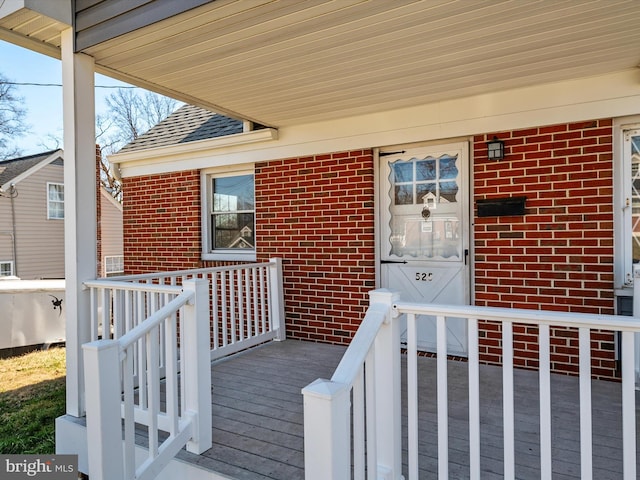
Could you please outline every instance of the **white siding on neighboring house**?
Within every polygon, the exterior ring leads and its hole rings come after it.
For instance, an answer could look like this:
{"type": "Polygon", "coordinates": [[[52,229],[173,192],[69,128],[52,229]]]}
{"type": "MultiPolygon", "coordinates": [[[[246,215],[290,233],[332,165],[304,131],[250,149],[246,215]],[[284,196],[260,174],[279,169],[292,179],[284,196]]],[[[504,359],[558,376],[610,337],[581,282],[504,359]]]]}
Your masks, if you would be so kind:
{"type": "MultiPolygon", "coordinates": [[[[5,266],[9,261],[12,265],[14,263],[13,252],[12,231],[10,203],[10,198],[0,196],[0,264],[5,266]]],[[[0,275],[5,275],[4,268],[0,273],[0,275]]]]}
{"type": "Polygon", "coordinates": [[[103,188],[100,189],[101,212],[101,231],[102,267],[101,276],[108,276],[107,263],[114,263],[107,261],[107,257],[111,257],[114,262],[117,257],[123,258],[123,234],[122,211],[122,205],[118,202],[103,188]]]}
{"type": "MultiPolygon", "coordinates": [[[[23,279],[45,279],[64,278],[64,219],[47,219],[47,183],[63,183],[63,162],[57,161],[43,167],[15,184],[17,195],[14,196],[16,229],[17,261],[13,263],[18,269],[13,273],[23,279]]],[[[12,238],[13,225],[11,200],[8,196],[0,196],[0,261],[13,261],[12,238]]]]}

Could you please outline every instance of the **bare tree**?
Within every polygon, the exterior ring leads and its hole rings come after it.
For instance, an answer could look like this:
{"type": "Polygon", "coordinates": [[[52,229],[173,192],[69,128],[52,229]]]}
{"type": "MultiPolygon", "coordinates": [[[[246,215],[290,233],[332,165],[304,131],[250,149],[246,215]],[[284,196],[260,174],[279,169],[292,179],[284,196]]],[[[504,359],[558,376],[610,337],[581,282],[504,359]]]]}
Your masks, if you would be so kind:
{"type": "Polygon", "coordinates": [[[16,94],[14,85],[7,80],[7,78],[0,74],[0,160],[6,159],[19,156],[21,152],[17,146],[11,144],[11,139],[25,134],[27,129],[25,122],[26,110],[22,107],[23,103],[23,99],[16,94]]]}
{"type": "Polygon", "coordinates": [[[115,153],[125,145],[136,139],[158,123],[166,118],[179,106],[176,100],[149,92],[139,93],[129,88],[120,88],[106,99],[108,110],[106,114],[96,117],[96,142],[101,146],[102,168],[101,175],[102,181],[116,199],[121,200],[121,188],[120,183],[115,177],[106,156],[115,153]]]}

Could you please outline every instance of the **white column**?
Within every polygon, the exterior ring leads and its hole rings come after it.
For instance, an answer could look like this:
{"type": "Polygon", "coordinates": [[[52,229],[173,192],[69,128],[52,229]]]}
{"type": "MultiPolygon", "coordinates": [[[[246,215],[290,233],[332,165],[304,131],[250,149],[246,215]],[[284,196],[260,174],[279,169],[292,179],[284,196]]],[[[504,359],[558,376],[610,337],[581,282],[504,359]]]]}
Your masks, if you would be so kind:
{"type": "Polygon", "coordinates": [[[65,234],[66,319],[67,377],[67,413],[74,416],[82,416],[84,412],[84,388],[81,345],[90,341],[90,298],[88,290],[83,290],[83,281],[96,278],[96,252],[97,248],[96,221],[96,173],[95,148],[94,59],[88,55],[73,53],[73,30],[70,28],[62,32],[63,117],[64,137],[65,234]]]}

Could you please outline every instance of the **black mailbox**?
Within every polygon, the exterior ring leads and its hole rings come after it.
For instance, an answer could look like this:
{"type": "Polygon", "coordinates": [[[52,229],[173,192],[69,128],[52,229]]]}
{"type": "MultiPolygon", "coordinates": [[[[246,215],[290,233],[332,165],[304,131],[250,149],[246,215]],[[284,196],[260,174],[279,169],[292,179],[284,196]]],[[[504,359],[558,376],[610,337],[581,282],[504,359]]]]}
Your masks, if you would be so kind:
{"type": "Polygon", "coordinates": [[[526,197],[522,196],[523,197],[514,197],[500,198],[477,200],[477,211],[478,217],[503,216],[511,216],[524,215],[525,211],[525,205],[526,197]]]}

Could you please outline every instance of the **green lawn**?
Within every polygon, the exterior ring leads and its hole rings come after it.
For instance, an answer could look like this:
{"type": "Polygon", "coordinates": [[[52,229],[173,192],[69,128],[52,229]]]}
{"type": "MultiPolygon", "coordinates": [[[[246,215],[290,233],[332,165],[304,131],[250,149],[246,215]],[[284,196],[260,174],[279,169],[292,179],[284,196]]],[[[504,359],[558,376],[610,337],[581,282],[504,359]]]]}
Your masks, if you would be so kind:
{"type": "Polygon", "coordinates": [[[61,348],[53,348],[48,350],[34,352],[24,355],[0,360],[0,454],[44,454],[55,453],[55,437],[54,426],[55,418],[65,413],[65,350],[61,348]]]}

